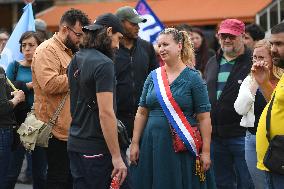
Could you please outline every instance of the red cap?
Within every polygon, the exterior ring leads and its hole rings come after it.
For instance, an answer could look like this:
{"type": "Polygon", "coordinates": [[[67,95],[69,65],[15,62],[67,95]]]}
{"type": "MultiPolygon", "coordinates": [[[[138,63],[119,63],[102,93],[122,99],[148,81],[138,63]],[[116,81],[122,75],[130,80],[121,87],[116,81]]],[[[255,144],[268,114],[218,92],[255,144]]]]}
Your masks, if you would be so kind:
{"type": "Polygon", "coordinates": [[[235,19],[227,19],[223,21],[222,21],[219,28],[218,34],[223,34],[221,33],[230,34],[235,36],[239,36],[245,32],[245,25],[242,21],[235,19]]]}

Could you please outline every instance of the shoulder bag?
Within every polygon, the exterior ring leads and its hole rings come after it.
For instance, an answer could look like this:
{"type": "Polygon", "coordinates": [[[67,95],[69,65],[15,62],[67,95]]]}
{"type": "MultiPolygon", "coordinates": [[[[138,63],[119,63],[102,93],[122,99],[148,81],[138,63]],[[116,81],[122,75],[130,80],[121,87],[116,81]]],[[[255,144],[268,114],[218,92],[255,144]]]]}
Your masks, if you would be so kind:
{"type": "Polygon", "coordinates": [[[51,130],[52,132],[52,127],[54,126],[59,115],[62,110],[65,103],[68,95],[69,95],[69,90],[65,96],[64,96],[52,117],[48,122],[49,123],[42,122],[41,120],[37,119],[34,112],[34,108],[32,108],[31,112],[28,113],[27,117],[24,122],[25,123],[22,123],[17,132],[20,136],[20,138],[21,142],[27,151],[31,151],[34,150],[35,146],[46,147],[48,147],[48,142],[52,135],[51,130]]]}

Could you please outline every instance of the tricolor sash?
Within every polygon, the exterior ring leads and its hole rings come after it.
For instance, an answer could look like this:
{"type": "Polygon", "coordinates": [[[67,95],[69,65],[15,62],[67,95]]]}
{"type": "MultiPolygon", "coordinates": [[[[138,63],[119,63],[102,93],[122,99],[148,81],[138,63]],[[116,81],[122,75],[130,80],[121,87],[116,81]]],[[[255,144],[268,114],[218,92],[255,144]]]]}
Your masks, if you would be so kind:
{"type": "Polygon", "coordinates": [[[185,145],[187,149],[191,152],[197,157],[199,157],[199,153],[200,145],[194,133],[194,131],[190,124],[183,113],[181,109],[173,97],[170,88],[169,83],[167,79],[166,71],[164,66],[158,68],[152,72],[152,76],[154,84],[155,91],[159,102],[169,122],[175,130],[178,135],[185,145]]]}

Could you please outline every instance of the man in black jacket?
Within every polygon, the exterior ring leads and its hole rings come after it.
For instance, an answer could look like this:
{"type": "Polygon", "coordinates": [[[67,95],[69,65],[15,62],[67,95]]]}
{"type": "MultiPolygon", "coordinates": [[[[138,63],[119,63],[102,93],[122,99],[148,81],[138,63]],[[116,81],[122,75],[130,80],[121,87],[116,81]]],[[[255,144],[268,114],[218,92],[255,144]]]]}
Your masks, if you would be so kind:
{"type": "Polygon", "coordinates": [[[237,97],[240,85],[247,75],[249,74],[251,66],[251,52],[244,46],[244,38],[245,26],[243,22],[235,19],[227,19],[222,22],[219,29],[218,34],[221,48],[218,54],[210,59],[206,67],[205,74],[205,78],[207,83],[209,98],[212,106],[211,115],[212,125],[213,129],[212,133],[213,159],[213,165],[218,189],[234,189],[238,188],[245,189],[249,189],[254,188],[252,180],[248,170],[245,158],[245,142],[246,128],[240,126],[241,116],[236,113],[233,105],[237,97]]]}
{"type": "Polygon", "coordinates": [[[132,133],[133,129],[134,119],[138,106],[139,99],[141,94],[144,82],[150,72],[154,69],[158,67],[158,63],[153,46],[148,42],[138,37],[139,29],[138,23],[143,23],[147,21],[146,19],[139,15],[135,9],[129,6],[125,6],[118,9],[116,14],[121,21],[124,29],[124,35],[121,41],[119,49],[115,56],[115,64],[117,84],[117,117],[126,125],[128,132],[129,137],[132,138],[132,133]]]}

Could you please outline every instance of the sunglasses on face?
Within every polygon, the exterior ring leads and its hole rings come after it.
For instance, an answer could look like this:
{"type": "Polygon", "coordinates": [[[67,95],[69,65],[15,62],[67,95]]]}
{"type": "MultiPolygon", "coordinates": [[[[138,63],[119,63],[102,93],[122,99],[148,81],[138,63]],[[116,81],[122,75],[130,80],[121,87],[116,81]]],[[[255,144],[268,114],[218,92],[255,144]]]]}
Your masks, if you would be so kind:
{"type": "Polygon", "coordinates": [[[79,33],[74,31],[73,29],[68,26],[66,26],[67,29],[71,31],[78,37],[82,37],[83,35],[83,33],[79,33]]]}
{"type": "Polygon", "coordinates": [[[226,40],[228,38],[231,40],[235,40],[237,36],[236,36],[229,34],[219,34],[219,36],[222,40],[226,40]]]}

